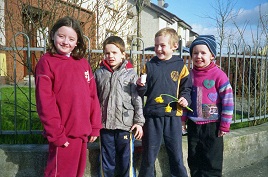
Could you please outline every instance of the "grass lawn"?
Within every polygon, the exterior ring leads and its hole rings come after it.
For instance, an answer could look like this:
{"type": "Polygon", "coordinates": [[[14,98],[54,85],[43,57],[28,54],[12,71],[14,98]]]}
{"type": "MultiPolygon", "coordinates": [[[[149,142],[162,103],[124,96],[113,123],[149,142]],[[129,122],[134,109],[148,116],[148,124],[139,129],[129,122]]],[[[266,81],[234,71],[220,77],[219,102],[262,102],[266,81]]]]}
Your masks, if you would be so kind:
{"type": "Polygon", "coordinates": [[[31,95],[28,87],[21,86],[16,88],[16,99],[15,96],[14,86],[9,86],[5,87],[1,87],[0,90],[1,97],[0,102],[0,127],[1,133],[0,144],[41,144],[47,142],[39,132],[39,134],[33,133],[36,130],[42,130],[43,128],[36,111],[35,96],[35,90],[33,87],[31,90],[31,95]]]}

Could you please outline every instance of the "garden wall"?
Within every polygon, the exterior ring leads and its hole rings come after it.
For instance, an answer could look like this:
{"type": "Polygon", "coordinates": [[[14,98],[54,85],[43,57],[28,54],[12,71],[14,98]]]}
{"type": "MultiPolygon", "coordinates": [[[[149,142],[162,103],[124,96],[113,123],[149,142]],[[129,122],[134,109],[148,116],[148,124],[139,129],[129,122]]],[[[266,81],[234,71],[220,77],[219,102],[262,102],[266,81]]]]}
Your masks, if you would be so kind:
{"type": "MultiPolygon", "coordinates": [[[[256,126],[234,130],[229,134],[224,137],[225,148],[224,155],[224,165],[223,172],[226,173],[235,169],[242,168],[260,160],[268,156],[267,146],[268,148],[268,123],[256,126]]],[[[1,170],[0,177],[38,177],[42,176],[44,168],[46,164],[48,145],[1,145],[0,147],[0,168],[1,170]]],[[[88,159],[85,177],[97,177],[98,167],[98,163],[99,147],[97,143],[93,143],[88,146],[88,159]]],[[[156,170],[157,176],[169,176],[168,159],[164,147],[162,147],[156,163],[156,170]]],[[[138,171],[141,158],[141,142],[137,141],[135,148],[136,152],[135,154],[136,170],[138,171]]],[[[186,157],[187,159],[187,138],[183,136],[183,148],[185,165],[188,171],[186,157]]]]}

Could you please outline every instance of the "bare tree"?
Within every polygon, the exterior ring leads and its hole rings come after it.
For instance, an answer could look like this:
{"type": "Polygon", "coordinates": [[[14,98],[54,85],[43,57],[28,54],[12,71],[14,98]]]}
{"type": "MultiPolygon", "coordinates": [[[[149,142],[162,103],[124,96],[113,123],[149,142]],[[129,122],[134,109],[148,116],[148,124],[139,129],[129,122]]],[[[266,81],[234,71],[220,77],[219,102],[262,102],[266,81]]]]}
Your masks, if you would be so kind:
{"type": "MultiPolygon", "coordinates": [[[[232,20],[234,24],[239,35],[238,36],[237,40],[238,48],[240,48],[240,51],[244,50],[244,46],[248,46],[245,37],[244,33],[247,29],[249,27],[251,32],[251,41],[253,44],[252,50],[253,54],[261,54],[265,55],[266,47],[268,43],[268,27],[267,29],[268,23],[268,14],[263,14],[261,5],[259,5],[259,13],[258,11],[259,16],[257,26],[249,26],[249,24],[250,20],[248,19],[247,19],[242,27],[236,23],[235,19],[232,20]],[[258,49],[262,46],[264,46],[263,51],[261,51],[258,49]]],[[[245,51],[248,53],[249,53],[249,51],[245,51]]]]}
{"type": "MultiPolygon", "coordinates": [[[[227,24],[233,20],[237,15],[237,13],[234,13],[234,7],[236,3],[236,1],[228,0],[217,0],[215,5],[211,5],[212,8],[215,12],[215,16],[209,15],[208,15],[205,17],[211,19],[216,22],[216,26],[219,40],[220,48],[220,53],[221,53],[223,45],[225,44],[225,41],[231,37],[230,34],[231,34],[227,27],[227,24]]],[[[227,43],[231,41],[229,40],[228,40],[227,43]]]]}
{"type": "MultiPolygon", "coordinates": [[[[235,36],[232,36],[232,39],[235,39],[237,41],[237,47],[238,51],[242,51],[246,52],[243,50],[245,50],[244,46],[246,46],[246,42],[244,36],[244,34],[248,25],[249,21],[248,20],[246,21],[245,22],[243,26],[244,27],[239,26],[233,19],[233,24],[234,24],[238,33],[237,37],[235,38],[235,36]]],[[[232,44],[235,42],[229,43],[228,41],[228,44],[232,44]]]]}
{"type": "Polygon", "coordinates": [[[259,9],[259,21],[257,31],[258,29],[257,38],[255,44],[257,46],[264,46],[264,49],[261,54],[264,55],[265,55],[267,51],[266,51],[268,48],[268,14],[263,14],[261,9],[262,9],[260,4],[259,9]],[[262,42],[264,43],[261,43],[262,42]]]}

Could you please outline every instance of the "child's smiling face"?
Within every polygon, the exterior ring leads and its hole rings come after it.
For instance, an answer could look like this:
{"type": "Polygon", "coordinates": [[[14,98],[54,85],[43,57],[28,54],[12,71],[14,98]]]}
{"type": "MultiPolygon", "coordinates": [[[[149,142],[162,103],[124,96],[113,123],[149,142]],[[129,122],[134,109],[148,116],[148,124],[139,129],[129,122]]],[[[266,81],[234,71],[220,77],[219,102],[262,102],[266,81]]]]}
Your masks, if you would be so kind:
{"type": "Polygon", "coordinates": [[[160,60],[168,60],[172,57],[174,50],[176,50],[178,46],[176,44],[172,45],[170,41],[171,41],[170,39],[170,35],[162,35],[155,38],[155,52],[157,56],[160,60]]]}
{"type": "Polygon", "coordinates": [[[70,54],[74,49],[77,45],[78,37],[76,32],[73,28],[65,26],[63,26],[59,28],[52,37],[52,38],[54,41],[55,48],[56,48],[58,53],[64,55],[70,54]]]}
{"type": "Polygon", "coordinates": [[[200,45],[195,45],[193,48],[192,55],[193,65],[196,67],[200,68],[204,68],[208,66],[215,57],[212,54],[207,46],[203,44],[198,44],[200,45]]]}

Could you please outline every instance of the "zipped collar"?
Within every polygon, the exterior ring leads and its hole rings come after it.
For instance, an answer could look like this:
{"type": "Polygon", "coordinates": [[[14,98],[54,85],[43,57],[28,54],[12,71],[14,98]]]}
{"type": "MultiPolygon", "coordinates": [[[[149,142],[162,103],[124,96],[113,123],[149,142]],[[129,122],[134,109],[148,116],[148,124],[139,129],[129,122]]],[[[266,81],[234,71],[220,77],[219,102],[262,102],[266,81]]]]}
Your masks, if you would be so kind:
{"type": "MultiPolygon", "coordinates": [[[[125,67],[125,69],[129,69],[134,67],[133,66],[131,62],[127,60],[123,60],[123,61],[120,67],[118,68],[125,67]]],[[[114,72],[110,65],[108,64],[106,60],[103,60],[100,65],[100,66],[104,66],[107,70],[113,73],[114,72]]]]}

